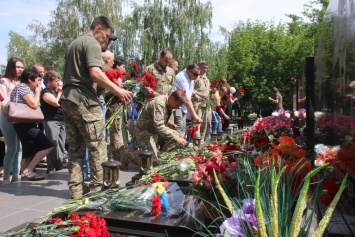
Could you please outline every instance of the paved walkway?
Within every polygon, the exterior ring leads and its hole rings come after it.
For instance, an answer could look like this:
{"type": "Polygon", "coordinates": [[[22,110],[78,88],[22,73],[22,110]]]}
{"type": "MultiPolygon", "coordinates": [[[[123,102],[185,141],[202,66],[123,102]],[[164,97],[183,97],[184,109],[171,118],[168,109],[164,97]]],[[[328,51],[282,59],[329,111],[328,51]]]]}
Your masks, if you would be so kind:
{"type": "MultiPolygon", "coordinates": [[[[27,222],[40,222],[40,217],[51,212],[55,208],[61,206],[64,200],[69,199],[70,196],[67,184],[68,176],[68,169],[64,169],[57,172],[46,175],[46,179],[42,181],[24,181],[12,183],[0,186],[0,234],[27,222]]],[[[139,167],[129,163],[130,169],[126,171],[120,171],[120,185],[124,187],[127,182],[131,181],[132,176],[138,173],[139,167]]]]}

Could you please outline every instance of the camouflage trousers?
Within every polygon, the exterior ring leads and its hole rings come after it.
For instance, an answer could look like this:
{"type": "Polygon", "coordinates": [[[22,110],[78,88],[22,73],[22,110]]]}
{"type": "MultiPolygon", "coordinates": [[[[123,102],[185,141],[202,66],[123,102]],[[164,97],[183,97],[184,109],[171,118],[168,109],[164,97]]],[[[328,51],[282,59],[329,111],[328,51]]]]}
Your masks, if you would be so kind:
{"type": "MultiPolygon", "coordinates": [[[[157,146],[158,142],[162,142],[157,140],[165,138],[160,137],[158,138],[158,134],[155,134],[144,131],[139,131],[136,127],[135,132],[135,138],[138,144],[140,150],[146,150],[154,152],[154,156],[157,160],[158,156],[158,150],[159,150],[157,146]]],[[[163,140],[164,146],[163,144],[162,152],[166,152],[171,150],[175,148],[177,144],[178,143],[174,140],[163,140]]],[[[178,131],[174,131],[174,133],[179,134],[178,131]]]]}
{"type": "MultiPolygon", "coordinates": [[[[114,120],[110,128],[109,129],[110,143],[110,147],[114,160],[120,161],[120,153],[123,149],[124,148],[124,144],[122,132],[122,121],[121,117],[123,113],[121,112],[114,120]]],[[[107,114],[106,113],[107,118],[110,116],[119,105],[117,104],[113,104],[108,107],[107,114]]]]}
{"type": "Polygon", "coordinates": [[[200,137],[202,142],[205,141],[206,138],[211,131],[211,126],[212,114],[211,107],[207,106],[208,107],[201,107],[195,108],[195,110],[198,116],[202,119],[202,123],[200,124],[198,124],[193,121],[193,125],[196,126],[196,125],[199,126],[199,130],[195,133],[196,137],[200,137]]]}
{"type": "Polygon", "coordinates": [[[138,150],[130,149],[123,149],[120,153],[121,156],[120,161],[121,162],[123,166],[127,166],[129,162],[130,161],[131,161],[135,164],[140,166],[141,164],[140,158],[139,156],[139,152],[138,150]]]}
{"type": "Polygon", "coordinates": [[[63,112],[67,138],[69,146],[68,152],[69,160],[68,162],[69,176],[68,184],[72,199],[76,199],[80,197],[84,194],[84,176],[83,167],[86,147],[88,147],[89,157],[89,162],[91,171],[90,192],[94,193],[99,191],[102,189],[103,179],[103,169],[101,165],[103,162],[107,161],[107,151],[105,139],[103,135],[104,123],[102,109],[100,105],[89,105],[88,101],[85,97],[82,102],[78,105],[68,100],[62,100],[61,105],[63,112]]]}

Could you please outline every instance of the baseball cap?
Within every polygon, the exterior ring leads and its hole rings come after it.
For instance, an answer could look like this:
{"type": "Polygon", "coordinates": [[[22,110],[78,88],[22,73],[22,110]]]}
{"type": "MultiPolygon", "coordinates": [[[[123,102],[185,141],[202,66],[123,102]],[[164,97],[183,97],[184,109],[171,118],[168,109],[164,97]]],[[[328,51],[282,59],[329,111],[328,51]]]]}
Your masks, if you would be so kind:
{"type": "Polygon", "coordinates": [[[112,34],[109,38],[110,41],[114,41],[117,40],[118,37],[116,35],[112,34]]]}

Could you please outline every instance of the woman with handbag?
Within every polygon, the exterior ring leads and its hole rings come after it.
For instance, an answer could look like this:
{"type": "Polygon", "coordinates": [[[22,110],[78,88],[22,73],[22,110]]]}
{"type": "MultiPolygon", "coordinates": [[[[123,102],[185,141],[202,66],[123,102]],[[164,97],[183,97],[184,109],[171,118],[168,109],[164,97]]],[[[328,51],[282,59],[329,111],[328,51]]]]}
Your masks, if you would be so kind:
{"type": "Polygon", "coordinates": [[[63,113],[59,103],[59,100],[62,93],[61,76],[57,71],[51,70],[46,73],[44,77],[45,82],[47,83],[47,87],[41,91],[41,97],[40,101],[41,105],[41,109],[44,115],[44,121],[43,123],[45,131],[46,136],[54,143],[54,150],[47,155],[47,173],[51,173],[63,169],[63,159],[65,147],[65,138],[66,136],[63,118],[63,113]]]}
{"type": "MultiPolygon", "coordinates": [[[[39,107],[41,88],[41,78],[38,72],[32,69],[25,69],[20,77],[20,83],[13,90],[11,94],[10,101],[14,103],[25,104],[33,110],[27,113],[28,122],[19,122],[13,124],[16,132],[20,139],[22,146],[22,160],[21,167],[22,179],[34,181],[46,179],[44,177],[34,172],[36,165],[47,155],[53,150],[53,144],[38,127],[36,122],[30,122],[31,117],[36,114],[35,110],[40,111],[39,107]]],[[[9,110],[8,115],[11,114],[9,110]]],[[[22,111],[15,111],[19,113],[22,111]]]]}
{"type": "Polygon", "coordinates": [[[2,132],[4,136],[6,147],[6,152],[4,158],[4,179],[2,185],[10,183],[10,173],[12,169],[12,177],[11,182],[15,182],[20,180],[20,173],[22,154],[22,150],[20,140],[16,133],[12,122],[8,120],[4,109],[10,100],[10,95],[13,89],[19,82],[19,78],[24,68],[24,65],[22,60],[16,57],[11,57],[8,61],[5,71],[4,75],[0,81],[0,92],[4,99],[1,103],[1,107],[0,126],[2,132]]]}

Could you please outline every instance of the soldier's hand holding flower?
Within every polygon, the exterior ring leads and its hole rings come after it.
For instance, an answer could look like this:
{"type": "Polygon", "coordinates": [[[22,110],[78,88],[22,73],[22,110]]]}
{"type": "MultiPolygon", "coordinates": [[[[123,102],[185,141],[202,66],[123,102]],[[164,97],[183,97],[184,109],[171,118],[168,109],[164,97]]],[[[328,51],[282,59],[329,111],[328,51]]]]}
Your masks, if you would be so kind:
{"type": "Polygon", "coordinates": [[[184,139],[179,137],[177,141],[177,143],[181,146],[186,146],[187,145],[187,141],[184,139]]]}
{"type": "Polygon", "coordinates": [[[121,88],[117,87],[116,89],[119,93],[115,95],[122,101],[122,102],[126,104],[127,103],[129,103],[132,99],[132,92],[125,90],[121,88]]]}
{"type": "Polygon", "coordinates": [[[194,117],[194,119],[195,121],[193,122],[197,122],[199,124],[203,122],[201,118],[198,116],[194,117]]]}

